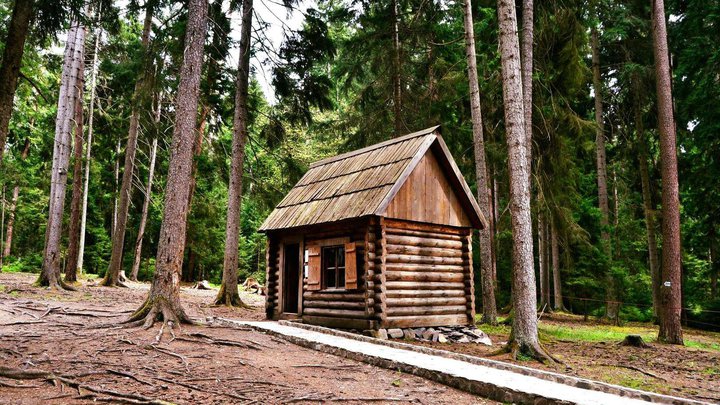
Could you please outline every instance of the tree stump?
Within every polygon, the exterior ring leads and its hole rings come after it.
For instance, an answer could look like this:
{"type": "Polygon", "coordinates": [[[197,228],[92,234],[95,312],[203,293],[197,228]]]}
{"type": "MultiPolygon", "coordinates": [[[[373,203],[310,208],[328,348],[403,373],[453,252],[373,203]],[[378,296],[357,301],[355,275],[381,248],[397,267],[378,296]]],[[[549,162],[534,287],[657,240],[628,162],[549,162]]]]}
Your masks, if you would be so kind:
{"type": "Polygon", "coordinates": [[[624,340],[619,344],[623,346],[628,346],[644,348],[648,348],[649,346],[644,341],[640,335],[627,335],[624,340]]]}

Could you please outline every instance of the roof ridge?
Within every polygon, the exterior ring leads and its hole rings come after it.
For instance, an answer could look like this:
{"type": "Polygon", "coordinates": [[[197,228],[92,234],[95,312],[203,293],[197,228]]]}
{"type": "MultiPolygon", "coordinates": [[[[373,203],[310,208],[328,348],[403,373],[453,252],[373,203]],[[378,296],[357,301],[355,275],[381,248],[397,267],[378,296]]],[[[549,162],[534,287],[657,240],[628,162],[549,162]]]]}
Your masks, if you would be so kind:
{"type": "Polygon", "coordinates": [[[397,143],[405,141],[414,138],[434,133],[441,125],[437,125],[432,127],[431,127],[405,135],[378,143],[359,149],[323,159],[312,163],[309,168],[313,168],[358,155],[362,154],[397,143]]]}

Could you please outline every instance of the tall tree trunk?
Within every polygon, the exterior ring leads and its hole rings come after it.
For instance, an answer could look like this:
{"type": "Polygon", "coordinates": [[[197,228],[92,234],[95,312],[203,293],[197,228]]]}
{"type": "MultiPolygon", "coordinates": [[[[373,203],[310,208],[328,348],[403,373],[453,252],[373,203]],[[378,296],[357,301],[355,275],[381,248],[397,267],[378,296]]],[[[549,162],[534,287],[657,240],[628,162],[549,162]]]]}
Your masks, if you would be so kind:
{"type": "Polygon", "coordinates": [[[522,75],[522,80],[523,102],[525,122],[525,134],[527,138],[525,142],[527,150],[527,158],[531,165],[532,162],[532,122],[533,104],[532,100],[533,96],[533,54],[534,32],[534,4],[533,0],[523,0],[522,19],[521,61],[522,75]]]}
{"type": "Polygon", "coordinates": [[[552,260],[554,296],[554,310],[563,311],[564,310],[561,281],[560,264],[559,244],[557,227],[556,226],[555,221],[551,216],[550,223],[550,234],[551,252],[552,260]]]}
{"type": "Polygon", "coordinates": [[[392,0],[392,21],[393,25],[392,29],[393,43],[393,78],[392,82],[393,88],[393,100],[394,128],[395,136],[400,136],[404,131],[402,112],[402,96],[401,67],[400,57],[401,51],[399,37],[399,9],[398,0],[392,0]]]}
{"type": "MultiPolygon", "coordinates": [[[[608,231],[609,225],[609,208],[607,182],[607,172],[604,121],[603,116],[602,81],[600,69],[599,42],[599,35],[597,29],[594,25],[591,30],[592,69],[595,104],[596,138],[596,163],[598,194],[598,203],[601,214],[600,222],[601,228],[601,241],[604,253],[608,261],[612,260],[610,236],[608,231]]],[[[611,319],[616,319],[618,315],[617,294],[616,283],[609,269],[606,269],[606,318],[611,319]]]]}
{"type": "Polygon", "coordinates": [[[720,253],[720,245],[714,223],[712,223],[709,235],[709,258],[711,267],[710,274],[711,299],[716,299],[718,296],[718,277],[720,273],[720,261],[718,256],[720,253]]]}
{"type": "Polygon", "coordinates": [[[176,114],[165,195],[165,208],[160,231],[156,263],[156,269],[148,297],[139,309],[132,314],[126,322],[132,324],[143,324],[148,328],[157,320],[162,319],[167,323],[191,322],[181,305],[179,294],[179,284],[182,267],[188,208],[188,197],[191,174],[194,134],[197,115],[199,93],[207,19],[208,5],[206,0],[188,0],[188,19],[186,27],[185,48],[180,74],[180,81],[177,93],[175,110],[176,114]]]}
{"type": "Polygon", "coordinates": [[[490,192],[489,188],[484,140],[476,57],[474,32],[471,0],[465,0],[464,9],[464,17],[466,52],[470,90],[470,94],[476,178],[477,182],[477,199],[481,210],[489,220],[487,226],[479,231],[480,259],[482,286],[482,299],[483,309],[482,322],[494,325],[497,324],[497,313],[493,275],[492,231],[493,227],[489,222],[492,221],[490,192]]]}
{"type": "Polygon", "coordinates": [[[15,0],[14,6],[8,29],[3,53],[2,64],[0,64],[0,162],[2,162],[3,155],[9,129],[9,124],[13,109],[14,96],[17,88],[17,81],[24,51],[24,47],[29,30],[31,20],[33,17],[33,0],[15,0]]]}
{"type": "Polygon", "coordinates": [[[539,343],[536,312],[536,290],[533,257],[533,241],[530,206],[530,163],[527,154],[520,62],[520,55],[515,4],[513,0],[498,0],[498,16],[500,32],[499,39],[501,57],[505,114],[506,137],[508,150],[508,166],[510,181],[510,201],[513,242],[513,304],[514,314],[511,335],[508,347],[516,358],[518,352],[543,360],[551,360],[539,343]]]}
{"type": "Polygon", "coordinates": [[[76,98],[79,92],[78,85],[82,73],[80,69],[84,56],[84,46],[85,30],[79,21],[73,21],[67,36],[60,90],[58,100],[51,178],[51,185],[47,226],[46,231],[42,270],[37,283],[42,286],[48,286],[54,289],[73,289],[61,280],[60,273],[62,224],[65,194],[67,182],[67,173],[69,162],[72,125],[72,119],[76,98]]]}
{"type": "Polygon", "coordinates": [[[215,301],[216,304],[223,304],[229,306],[245,306],[238,295],[238,276],[237,272],[242,195],[243,167],[245,152],[245,147],[248,137],[248,86],[249,78],[253,0],[243,0],[239,63],[236,86],[235,107],[233,126],[232,157],[230,177],[228,189],[228,202],[222,285],[215,301]]]}
{"type": "Polygon", "coordinates": [[[538,225],[537,229],[538,237],[538,256],[539,260],[540,288],[540,304],[541,308],[545,306],[548,312],[552,311],[551,290],[550,283],[549,258],[547,253],[549,244],[548,241],[547,223],[545,213],[541,210],[538,215],[538,225]]]}
{"type": "Polygon", "coordinates": [[[134,259],[130,279],[137,282],[137,280],[140,264],[143,239],[146,225],[150,202],[152,198],[152,187],[156,158],[157,147],[158,141],[156,136],[152,141],[150,160],[148,178],[145,193],[145,198],[143,204],[140,223],[136,241],[134,259]]]}
{"type": "Polygon", "coordinates": [[[144,58],[143,69],[136,83],[133,96],[133,103],[128,135],[125,152],[125,159],[116,220],[113,232],[111,257],[106,275],[100,284],[104,286],[124,286],[119,280],[119,275],[121,270],[124,246],[124,240],[131,197],[134,166],[138,135],[140,110],[142,109],[150,73],[151,61],[149,54],[149,40],[152,23],[152,18],[155,5],[155,1],[147,1],[146,5],[144,22],[141,40],[144,58]]]}
{"type": "MultiPolygon", "coordinates": [[[[5,216],[6,206],[5,187],[3,187],[2,190],[2,211],[0,221],[0,246],[4,240],[4,236],[2,233],[5,227],[5,216]]],[[[2,272],[3,264],[3,258],[4,257],[0,256],[0,272],[2,272]]]]}
{"type": "MultiPolygon", "coordinates": [[[[85,235],[87,216],[87,210],[89,187],[90,168],[93,131],[95,96],[96,92],[97,70],[97,57],[101,32],[99,28],[95,29],[95,38],[93,58],[90,85],[90,92],[88,126],[85,156],[85,170],[84,177],[83,194],[79,245],[77,257],[77,274],[81,274],[83,269],[85,242],[85,235]]],[[[99,8],[97,14],[101,14],[99,8]]]]}
{"type": "Polygon", "coordinates": [[[639,168],[641,183],[646,232],[648,248],[648,258],[651,276],[653,307],[654,315],[658,318],[660,309],[660,268],[658,258],[658,250],[655,226],[655,209],[652,199],[649,171],[647,146],[642,125],[642,117],[637,112],[640,108],[636,108],[636,129],[638,138],[638,152],[639,168]]]}
{"type": "Polygon", "coordinates": [[[683,344],[681,320],[682,298],[682,273],[679,204],[679,194],[676,145],[676,131],[672,100],[672,88],[664,6],[664,0],[652,0],[652,20],[657,95],[658,99],[658,122],[660,141],[662,193],[662,275],[663,285],[661,289],[662,307],[658,340],[673,344],[683,344]]]}
{"type": "MultiPolygon", "coordinates": [[[[5,242],[3,252],[3,258],[9,257],[11,253],[11,247],[12,243],[15,219],[15,212],[19,195],[19,191],[20,187],[17,183],[14,187],[8,214],[8,219],[5,238],[5,242]]],[[[26,138],[24,147],[21,156],[21,160],[23,161],[28,157],[30,146],[30,139],[26,138]]]]}
{"type": "MultiPolygon", "coordinates": [[[[70,220],[68,234],[68,239],[67,262],[65,268],[65,282],[77,282],[77,261],[79,245],[79,236],[81,216],[82,180],[83,128],[84,115],[83,110],[84,76],[78,77],[78,95],[76,99],[75,106],[74,142],[73,151],[73,182],[70,220]]],[[[84,72],[84,57],[81,66],[81,72],[84,72]]]]}
{"type": "Polygon", "coordinates": [[[491,222],[493,226],[492,234],[493,248],[493,281],[496,291],[498,287],[497,280],[497,253],[499,248],[498,241],[498,232],[499,210],[499,189],[497,179],[498,176],[493,163],[493,170],[491,176],[493,205],[492,210],[493,219],[491,222]]]}
{"type": "Polygon", "coordinates": [[[121,141],[119,137],[116,142],[115,155],[114,178],[114,195],[112,224],[111,231],[111,235],[114,235],[116,227],[117,221],[118,205],[119,181],[120,155],[121,141]]]}

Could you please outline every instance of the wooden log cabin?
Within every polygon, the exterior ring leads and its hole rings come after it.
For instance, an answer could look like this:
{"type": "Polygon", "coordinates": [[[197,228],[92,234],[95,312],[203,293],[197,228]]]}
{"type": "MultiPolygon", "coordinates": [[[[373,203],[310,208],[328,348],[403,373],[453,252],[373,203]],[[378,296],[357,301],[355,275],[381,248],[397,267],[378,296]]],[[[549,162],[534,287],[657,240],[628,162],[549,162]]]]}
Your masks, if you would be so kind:
{"type": "Polygon", "coordinates": [[[271,319],[299,319],[304,322],[338,328],[367,329],[462,325],[474,323],[475,310],[471,243],[472,230],[486,226],[486,221],[439,132],[439,127],[434,127],[313,163],[307,172],[262,224],[260,231],[267,234],[267,316],[271,319]]]}

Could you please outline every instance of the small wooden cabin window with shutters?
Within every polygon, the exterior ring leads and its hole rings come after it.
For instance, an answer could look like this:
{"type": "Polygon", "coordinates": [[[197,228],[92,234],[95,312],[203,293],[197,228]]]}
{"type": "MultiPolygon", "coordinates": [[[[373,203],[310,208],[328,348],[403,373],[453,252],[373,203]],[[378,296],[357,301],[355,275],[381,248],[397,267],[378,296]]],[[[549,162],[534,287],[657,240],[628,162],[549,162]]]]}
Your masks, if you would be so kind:
{"type": "Polygon", "coordinates": [[[323,247],[322,252],[322,269],[324,285],[325,289],[344,288],[345,284],[345,253],[344,246],[340,245],[338,246],[331,246],[323,247]]]}
{"type": "Polygon", "coordinates": [[[348,238],[338,238],[309,243],[307,247],[307,290],[314,291],[325,289],[332,290],[350,290],[358,288],[357,273],[357,259],[354,242],[348,242],[348,238]]]}

